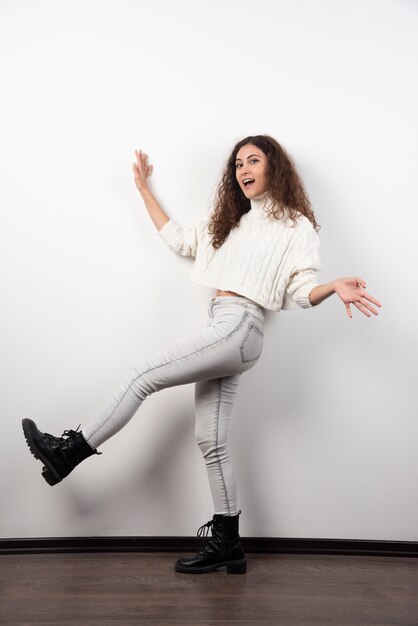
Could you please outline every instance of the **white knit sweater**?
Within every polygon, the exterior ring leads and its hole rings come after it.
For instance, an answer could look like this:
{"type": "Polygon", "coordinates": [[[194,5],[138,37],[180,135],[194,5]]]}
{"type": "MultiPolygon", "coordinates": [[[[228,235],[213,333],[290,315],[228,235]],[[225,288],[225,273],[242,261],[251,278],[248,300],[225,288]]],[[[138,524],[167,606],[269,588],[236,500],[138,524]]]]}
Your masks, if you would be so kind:
{"type": "Polygon", "coordinates": [[[170,249],[183,256],[191,256],[195,258],[190,278],[195,283],[216,289],[235,292],[256,302],[266,309],[274,311],[294,308],[298,305],[303,308],[312,307],[309,298],[309,293],[317,284],[316,273],[321,267],[319,252],[320,243],[317,234],[308,218],[299,213],[296,225],[292,227],[292,220],[287,216],[280,220],[269,218],[266,213],[267,201],[267,192],[252,200],[250,211],[241,216],[238,226],[231,230],[222,246],[216,250],[211,246],[211,236],[207,230],[210,214],[192,226],[181,226],[171,218],[158,232],[170,249]]]}

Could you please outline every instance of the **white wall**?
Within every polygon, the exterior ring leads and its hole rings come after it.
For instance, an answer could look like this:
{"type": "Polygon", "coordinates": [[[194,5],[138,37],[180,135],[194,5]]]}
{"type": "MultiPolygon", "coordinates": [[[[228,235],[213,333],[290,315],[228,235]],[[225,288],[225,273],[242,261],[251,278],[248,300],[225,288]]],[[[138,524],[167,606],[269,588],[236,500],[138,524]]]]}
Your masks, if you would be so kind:
{"type": "Polygon", "coordinates": [[[87,460],[61,484],[51,489],[40,476],[41,465],[28,453],[21,430],[21,417],[32,417],[42,429],[57,435],[90,419],[119,387],[132,365],[151,352],[207,323],[207,307],[214,292],[189,281],[193,259],[176,256],[161,241],[133,184],[131,165],[136,147],[148,152],[155,169],[151,185],[167,212],[181,223],[192,223],[208,212],[225,160],[236,141],[249,134],[270,133],[294,155],[321,225],[322,283],[347,274],[366,278],[369,290],[383,305],[378,317],[367,318],[354,307],[351,321],[336,295],[314,309],[267,314],[264,352],[258,364],[243,376],[235,411],[232,438],[238,478],[242,535],[402,540],[418,540],[416,367],[417,263],[417,91],[416,76],[418,4],[404,0],[281,0],[237,1],[3,0],[0,5],[0,132],[1,420],[1,537],[30,537],[109,535],[192,535],[213,513],[204,463],[194,439],[193,385],[168,389],[150,397],[127,427],[102,447],[103,455],[87,460]]]}

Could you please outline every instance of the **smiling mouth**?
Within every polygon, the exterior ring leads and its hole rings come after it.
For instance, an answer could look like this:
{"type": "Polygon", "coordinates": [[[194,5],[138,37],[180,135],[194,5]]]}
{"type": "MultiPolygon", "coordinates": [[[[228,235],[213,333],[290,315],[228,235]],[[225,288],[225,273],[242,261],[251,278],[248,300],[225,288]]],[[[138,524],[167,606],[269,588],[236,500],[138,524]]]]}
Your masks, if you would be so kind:
{"type": "Polygon", "coordinates": [[[244,187],[247,188],[251,186],[255,181],[255,179],[246,178],[248,179],[244,179],[243,182],[244,187]]]}

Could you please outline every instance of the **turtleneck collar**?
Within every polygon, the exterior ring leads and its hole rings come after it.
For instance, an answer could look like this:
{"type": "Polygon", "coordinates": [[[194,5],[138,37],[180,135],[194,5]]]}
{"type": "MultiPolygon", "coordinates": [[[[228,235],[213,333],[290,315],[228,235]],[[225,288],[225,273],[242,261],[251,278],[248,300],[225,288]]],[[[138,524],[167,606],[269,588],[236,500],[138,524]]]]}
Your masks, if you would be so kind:
{"type": "Polygon", "coordinates": [[[266,191],[259,196],[250,199],[251,209],[247,214],[249,218],[259,219],[264,218],[267,216],[266,210],[268,206],[268,191],[266,191]]]}

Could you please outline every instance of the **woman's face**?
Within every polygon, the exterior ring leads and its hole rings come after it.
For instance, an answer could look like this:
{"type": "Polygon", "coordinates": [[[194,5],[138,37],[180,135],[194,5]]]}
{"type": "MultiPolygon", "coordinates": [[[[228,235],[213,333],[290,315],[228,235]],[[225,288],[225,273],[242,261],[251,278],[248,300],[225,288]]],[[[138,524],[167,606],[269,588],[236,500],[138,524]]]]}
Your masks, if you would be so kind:
{"type": "Polygon", "coordinates": [[[268,182],[267,171],[268,161],[266,155],[258,148],[251,144],[247,144],[239,149],[236,158],[236,178],[246,198],[250,199],[257,197],[266,191],[268,187],[268,182]]]}

